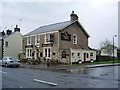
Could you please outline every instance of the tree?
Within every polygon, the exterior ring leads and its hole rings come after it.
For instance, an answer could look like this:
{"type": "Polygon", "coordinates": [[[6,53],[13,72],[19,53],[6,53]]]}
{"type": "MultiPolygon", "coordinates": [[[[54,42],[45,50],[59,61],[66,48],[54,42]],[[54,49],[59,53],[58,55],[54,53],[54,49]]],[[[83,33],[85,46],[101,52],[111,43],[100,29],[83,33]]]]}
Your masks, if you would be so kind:
{"type": "MultiPolygon", "coordinates": [[[[106,40],[101,42],[100,45],[102,51],[103,49],[105,53],[109,56],[111,56],[113,52],[113,45],[112,42],[106,39],[106,40]]],[[[114,46],[115,49],[117,47],[115,46],[114,46]]]]}

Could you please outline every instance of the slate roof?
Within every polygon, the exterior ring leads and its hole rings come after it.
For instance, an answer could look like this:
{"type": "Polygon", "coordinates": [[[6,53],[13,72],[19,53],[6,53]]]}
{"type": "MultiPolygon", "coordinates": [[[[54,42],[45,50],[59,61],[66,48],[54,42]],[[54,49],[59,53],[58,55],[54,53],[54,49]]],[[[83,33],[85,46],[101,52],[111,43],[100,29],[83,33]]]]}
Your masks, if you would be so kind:
{"type": "Polygon", "coordinates": [[[0,39],[2,39],[2,36],[0,36],[0,39]]]}
{"type": "Polygon", "coordinates": [[[42,32],[53,31],[62,29],[67,26],[71,24],[73,22],[69,21],[64,21],[66,22],[62,22],[48,25],[42,26],[26,34],[26,35],[30,35],[40,33],[42,32]]]}
{"type": "Polygon", "coordinates": [[[0,39],[4,39],[15,33],[16,32],[13,32],[9,35],[5,34],[4,36],[0,36],[0,39]]]}
{"type": "Polygon", "coordinates": [[[89,35],[88,34],[79,22],[78,20],[73,21],[69,20],[71,21],[67,21],[53,24],[42,26],[26,34],[25,36],[30,35],[36,34],[44,32],[52,31],[61,30],[65,28],[66,27],[67,27],[72,24],[76,22],[78,22],[80,26],[87,36],[89,37],[89,35]]]}
{"type": "Polygon", "coordinates": [[[11,35],[12,34],[8,35],[7,34],[2,37],[4,39],[11,35]]]}

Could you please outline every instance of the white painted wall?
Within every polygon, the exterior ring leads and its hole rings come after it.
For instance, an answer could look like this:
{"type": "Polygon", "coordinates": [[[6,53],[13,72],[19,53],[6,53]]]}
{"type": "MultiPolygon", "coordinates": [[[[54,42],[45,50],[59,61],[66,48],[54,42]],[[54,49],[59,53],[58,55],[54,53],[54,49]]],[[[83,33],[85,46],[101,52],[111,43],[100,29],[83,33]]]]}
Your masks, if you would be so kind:
{"type": "Polygon", "coordinates": [[[2,59],[2,39],[0,39],[0,59],[2,59]]]}
{"type": "Polygon", "coordinates": [[[90,50],[83,50],[83,57],[82,55],[84,61],[84,53],[86,53],[86,61],[95,60],[96,60],[96,51],[90,50]],[[91,58],[90,53],[93,53],[93,56],[91,58]],[[88,59],[87,56],[87,52],[88,54],[88,59]]]}
{"type": "Polygon", "coordinates": [[[4,56],[18,57],[18,54],[22,52],[22,34],[20,32],[16,32],[12,34],[4,39],[4,56]],[[8,41],[8,47],[5,47],[5,42],[8,41]]]}
{"type": "Polygon", "coordinates": [[[92,60],[96,60],[96,51],[91,50],[87,50],[77,49],[71,49],[71,62],[77,62],[78,59],[82,60],[84,63],[84,53],[86,53],[86,57],[85,55],[86,61],[90,61],[92,58],[92,60]],[[90,53],[93,53],[93,57],[90,56],[90,53]],[[80,53],[80,56],[76,55],[79,53],[80,53]],[[72,53],[74,53],[74,56],[72,56],[72,53]],[[87,52],[88,54],[88,59],[87,56],[87,52]]]}

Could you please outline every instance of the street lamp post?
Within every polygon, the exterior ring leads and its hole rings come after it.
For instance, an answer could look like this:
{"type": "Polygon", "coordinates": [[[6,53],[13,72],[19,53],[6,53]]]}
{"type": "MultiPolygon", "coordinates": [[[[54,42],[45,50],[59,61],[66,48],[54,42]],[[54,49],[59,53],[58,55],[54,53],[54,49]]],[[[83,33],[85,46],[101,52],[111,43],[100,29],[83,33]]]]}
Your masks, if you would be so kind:
{"type": "Polygon", "coordinates": [[[117,35],[114,35],[113,38],[113,66],[114,64],[114,37],[117,37],[117,35]]]}

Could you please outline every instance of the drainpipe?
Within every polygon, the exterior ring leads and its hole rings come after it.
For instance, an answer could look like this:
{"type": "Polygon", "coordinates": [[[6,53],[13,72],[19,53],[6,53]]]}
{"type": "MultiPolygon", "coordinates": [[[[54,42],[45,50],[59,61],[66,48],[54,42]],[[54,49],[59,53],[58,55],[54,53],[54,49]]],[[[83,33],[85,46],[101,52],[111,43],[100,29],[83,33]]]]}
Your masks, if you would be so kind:
{"type": "Polygon", "coordinates": [[[4,40],[2,38],[2,59],[4,55],[3,56],[4,52],[4,46],[3,48],[4,44],[4,40]]]}

